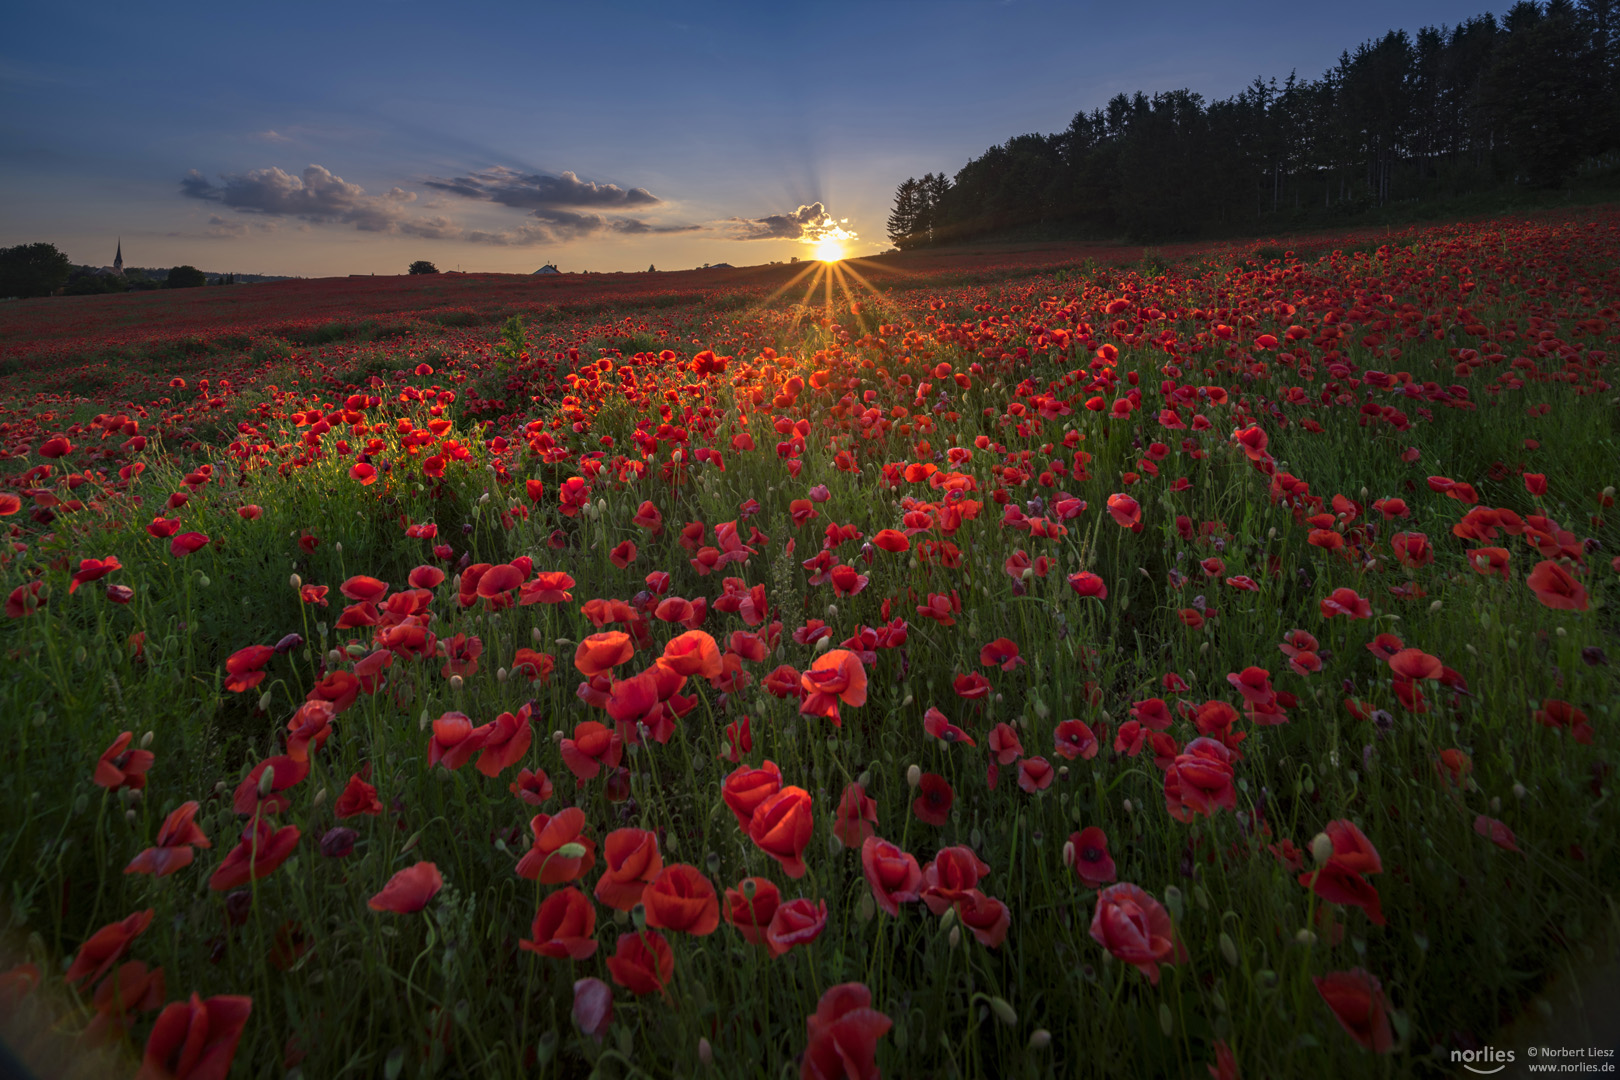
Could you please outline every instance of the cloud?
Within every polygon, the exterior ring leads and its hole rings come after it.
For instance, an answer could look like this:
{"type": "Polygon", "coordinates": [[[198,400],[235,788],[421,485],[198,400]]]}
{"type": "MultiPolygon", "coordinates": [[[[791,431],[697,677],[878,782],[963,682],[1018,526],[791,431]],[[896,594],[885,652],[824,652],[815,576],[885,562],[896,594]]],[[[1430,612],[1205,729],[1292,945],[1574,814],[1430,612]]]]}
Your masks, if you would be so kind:
{"type": "Polygon", "coordinates": [[[429,187],[466,198],[487,201],[514,208],[530,210],[555,210],[563,208],[583,208],[601,210],[618,210],[659,205],[662,201],[643,188],[622,189],[616,185],[582,181],[573,172],[565,171],[555,176],[537,173],[528,175],[501,165],[486,171],[448,179],[429,178],[423,182],[429,187]]]}
{"type": "Polygon", "coordinates": [[[261,132],[257,132],[253,134],[253,138],[263,141],[277,143],[289,143],[294,141],[291,137],[271,129],[261,132]]]}
{"type": "Polygon", "coordinates": [[[814,244],[824,240],[845,240],[857,238],[855,233],[843,227],[849,219],[835,219],[830,216],[822,203],[818,202],[805,206],[801,206],[794,211],[755,219],[733,218],[724,220],[721,225],[733,240],[791,240],[814,244]]]}
{"type": "Polygon", "coordinates": [[[194,168],[179,183],[182,196],[211,201],[242,213],[297,217],[309,223],[347,223],[362,231],[393,232],[402,231],[404,206],[416,200],[416,194],[395,187],[380,195],[368,195],[361,186],[343,180],[320,165],[310,165],[297,177],[275,167],[221,176],[223,184],[215,185],[194,168]]]}
{"type": "Polygon", "coordinates": [[[611,217],[605,215],[564,210],[536,210],[520,224],[512,228],[498,231],[466,229],[456,238],[470,242],[502,246],[523,246],[543,244],[557,244],[604,235],[663,235],[703,231],[703,226],[682,224],[664,225],[633,218],[611,217]]]}

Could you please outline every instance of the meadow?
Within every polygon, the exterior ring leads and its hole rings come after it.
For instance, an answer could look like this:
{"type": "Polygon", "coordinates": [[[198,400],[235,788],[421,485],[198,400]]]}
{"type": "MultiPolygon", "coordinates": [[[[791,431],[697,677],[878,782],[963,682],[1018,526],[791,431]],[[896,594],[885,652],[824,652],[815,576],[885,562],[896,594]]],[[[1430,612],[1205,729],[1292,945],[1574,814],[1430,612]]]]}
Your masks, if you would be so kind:
{"type": "Polygon", "coordinates": [[[1,626],[0,1009],[11,1045],[50,1073],[194,1077],[659,1076],[1441,1076],[1535,1003],[1551,975],[1609,953],[1620,864],[1614,784],[1620,457],[1611,352],[1620,329],[1620,212],[1601,209],[1360,235],[1164,252],[1016,252],[654,275],[334,280],[0,307],[1,626]]]}

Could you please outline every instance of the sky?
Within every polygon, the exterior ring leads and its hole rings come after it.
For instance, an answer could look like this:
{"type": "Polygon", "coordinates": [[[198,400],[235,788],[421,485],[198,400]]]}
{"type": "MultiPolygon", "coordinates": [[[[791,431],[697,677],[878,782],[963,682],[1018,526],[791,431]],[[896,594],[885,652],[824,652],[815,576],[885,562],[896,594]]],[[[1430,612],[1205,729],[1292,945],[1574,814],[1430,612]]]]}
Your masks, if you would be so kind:
{"type": "Polygon", "coordinates": [[[743,3],[359,2],[149,5],[87,1],[13,7],[0,43],[0,247],[46,240],[80,264],[108,265],[121,238],[126,266],[305,276],[402,273],[416,259],[470,272],[670,270],[720,262],[744,265],[811,257],[830,238],[852,256],[885,250],[895,188],[908,177],[956,170],[988,148],[1018,134],[1056,132],[1116,94],[1188,88],[1214,100],[1236,94],[1257,77],[1320,76],[1347,49],[1389,30],[1453,24],[1495,8],[1466,0],[1367,0],[1351,5],[1263,0],[1163,0],[1150,4],[993,0],[743,3]]]}

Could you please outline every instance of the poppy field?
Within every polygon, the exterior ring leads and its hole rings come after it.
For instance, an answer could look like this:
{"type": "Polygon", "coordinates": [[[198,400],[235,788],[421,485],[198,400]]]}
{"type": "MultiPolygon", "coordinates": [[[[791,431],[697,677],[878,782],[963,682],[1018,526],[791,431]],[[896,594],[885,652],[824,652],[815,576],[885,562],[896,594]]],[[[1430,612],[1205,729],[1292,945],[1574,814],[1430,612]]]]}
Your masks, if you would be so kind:
{"type": "Polygon", "coordinates": [[[1620,842],[1614,787],[1620,456],[1611,358],[1620,330],[1620,213],[1605,210],[1207,251],[1121,265],[976,267],[973,281],[868,261],[638,286],[627,278],[566,307],[553,286],[467,278],[414,301],[299,312],[318,281],[195,291],[168,336],[136,307],[9,305],[0,408],[5,757],[0,762],[0,1010],[6,1041],[47,1074],[171,1077],[686,1076],[1439,1076],[1529,1009],[1551,976],[1595,957],[1615,928],[1620,842]]]}

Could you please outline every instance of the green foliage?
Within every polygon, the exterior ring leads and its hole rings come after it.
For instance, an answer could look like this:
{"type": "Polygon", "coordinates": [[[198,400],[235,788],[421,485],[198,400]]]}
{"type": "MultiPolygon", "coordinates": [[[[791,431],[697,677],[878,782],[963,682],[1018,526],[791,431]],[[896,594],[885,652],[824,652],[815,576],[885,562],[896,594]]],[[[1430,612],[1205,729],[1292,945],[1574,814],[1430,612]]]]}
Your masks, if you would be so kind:
{"type": "Polygon", "coordinates": [[[65,284],[73,267],[67,257],[52,244],[40,242],[0,249],[0,298],[9,297],[31,298],[50,295],[65,284]]]}
{"type": "Polygon", "coordinates": [[[165,288],[174,289],[201,287],[207,284],[206,274],[193,266],[187,265],[180,265],[171,269],[165,284],[165,288]]]}
{"type": "Polygon", "coordinates": [[[408,275],[425,275],[438,274],[439,270],[431,261],[425,260],[418,260],[411,263],[408,269],[408,275]]]}
{"type": "Polygon", "coordinates": [[[500,328],[501,341],[496,344],[495,351],[500,358],[499,369],[503,374],[510,370],[511,366],[526,358],[528,347],[528,336],[525,322],[522,314],[514,314],[500,328]]]}

